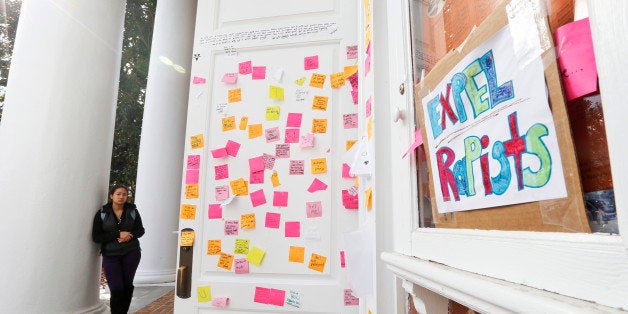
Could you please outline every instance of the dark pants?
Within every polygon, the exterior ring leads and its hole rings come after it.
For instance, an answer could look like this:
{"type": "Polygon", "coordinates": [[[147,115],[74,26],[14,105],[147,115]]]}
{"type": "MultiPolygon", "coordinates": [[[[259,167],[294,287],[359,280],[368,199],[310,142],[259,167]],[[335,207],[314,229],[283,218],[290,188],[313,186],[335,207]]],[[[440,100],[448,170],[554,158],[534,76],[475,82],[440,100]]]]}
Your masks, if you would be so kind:
{"type": "Polygon", "coordinates": [[[141,252],[139,248],[138,249],[130,252],[124,255],[116,256],[103,256],[103,266],[108,285],[111,293],[110,305],[111,309],[111,313],[117,314],[120,313],[127,313],[130,305],[134,288],[133,281],[141,256],[141,252]]]}

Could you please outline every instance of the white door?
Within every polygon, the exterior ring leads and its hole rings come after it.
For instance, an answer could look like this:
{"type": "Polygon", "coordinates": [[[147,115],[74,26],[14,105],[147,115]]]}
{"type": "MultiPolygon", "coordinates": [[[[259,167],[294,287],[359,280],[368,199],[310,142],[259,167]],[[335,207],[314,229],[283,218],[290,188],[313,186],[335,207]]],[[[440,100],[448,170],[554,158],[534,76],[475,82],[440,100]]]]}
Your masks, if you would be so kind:
{"type": "Polygon", "coordinates": [[[175,313],[267,313],[290,312],[317,313],[359,313],[358,299],[352,297],[345,269],[343,235],[358,227],[357,199],[352,196],[354,179],[343,176],[343,156],[348,145],[357,138],[357,108],[354,103],[352,82],[339,74],[358,62],[353,47],[357,45],[357,2],[344,0],[294,1],[285,0],[251,1],[238,0],[222,1],[199,0],[186,135],[184,182],[182,188],[180,229],[189,228],[195,232],[193,247],[180,250],[192,255],[191,263],[178,277],[176,298],[175,313]],[[189,298],[184,294],[188,284],[189,298]]]}

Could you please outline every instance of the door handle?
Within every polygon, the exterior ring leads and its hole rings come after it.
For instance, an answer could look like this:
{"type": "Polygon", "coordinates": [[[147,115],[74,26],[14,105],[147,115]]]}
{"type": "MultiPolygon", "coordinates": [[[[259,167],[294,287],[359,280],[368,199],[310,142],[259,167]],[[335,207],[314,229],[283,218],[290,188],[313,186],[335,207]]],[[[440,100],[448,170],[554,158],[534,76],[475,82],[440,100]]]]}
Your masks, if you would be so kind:
{"type": "Polygon", "coordinates": [[[180,298],[191,298],[192,271],[193,251],[194,230],[190,228],[185,228],[181,230],[181,240],[179,256],[179,266],[177,270],[176,287],[176,295],[180,298]]]}

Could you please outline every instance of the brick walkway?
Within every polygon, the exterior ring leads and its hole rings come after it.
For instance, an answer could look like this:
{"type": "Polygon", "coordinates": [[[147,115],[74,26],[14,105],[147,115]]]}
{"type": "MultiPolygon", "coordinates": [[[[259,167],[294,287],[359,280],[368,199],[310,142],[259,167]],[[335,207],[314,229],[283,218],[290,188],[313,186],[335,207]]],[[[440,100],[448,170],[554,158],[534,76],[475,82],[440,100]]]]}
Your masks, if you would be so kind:
{"type": "Polygon", "coordinates": [[[136,314],[165,314],[174,313],[174,289],[172,290],[143,308],[136,312],[136,314]]]}

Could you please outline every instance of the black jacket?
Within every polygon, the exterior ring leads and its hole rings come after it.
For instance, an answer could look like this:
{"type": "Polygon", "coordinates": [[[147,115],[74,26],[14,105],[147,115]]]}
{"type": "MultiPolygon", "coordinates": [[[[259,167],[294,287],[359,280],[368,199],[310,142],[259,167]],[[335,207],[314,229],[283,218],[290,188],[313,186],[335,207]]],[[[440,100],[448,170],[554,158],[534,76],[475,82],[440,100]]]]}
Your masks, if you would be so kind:
{"type": "Polygon", "coordinates": [[[105,256],[110,256],[123,255],[135,249],[139,248],[139,239],[145,232],[141,218],[135,205],[130,203],[125,203],[122,215],[119,223],[113,211],[112,203],[107,203],[99,210],[96,213],[93,220],[92,237],[93,241],[101,244],[101,253],[105,256]],[[134,236],[129,242],[118,243],[117,239],[119,236],[120,231],[128,231],[134,236]],[[134,219],[131,214],[132,210],[136,213],[134,219]],[[104,222],[101,216],[101,212],[104,213],[104,222]]]}

